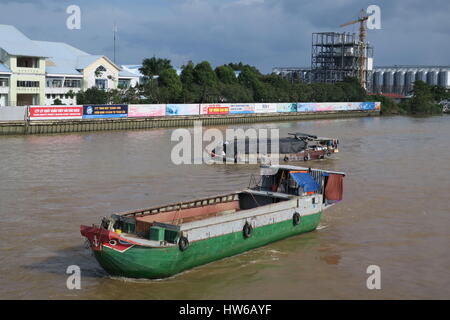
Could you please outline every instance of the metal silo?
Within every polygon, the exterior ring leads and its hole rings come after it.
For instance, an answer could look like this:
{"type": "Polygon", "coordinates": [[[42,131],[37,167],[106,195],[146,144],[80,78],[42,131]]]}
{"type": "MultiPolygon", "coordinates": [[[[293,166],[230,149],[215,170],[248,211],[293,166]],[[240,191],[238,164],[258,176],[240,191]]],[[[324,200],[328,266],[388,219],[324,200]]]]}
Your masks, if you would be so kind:
{"type": "Polygon", "coordinates": [[[405,72],[406,71],[396,71],[394,74],[394,85],[393,83],[394,88],[394,92],[400,94],[404,93],[405,72]]]}
{"type": "Polygon", "coordinates": [[[426,72],[423,69],[419,70],[416,74],[416,80],[418,80],[426,82],[426,72]]]}
{"type": "Polygon", "coordinates": [[[450,87],[450,83],[449,82],[450,78],[450,74],[448,70],[442,70],[439,72],[438,79],[438,85],[445,87],[450,87]]]}
{"type": "Polygon", "coordinates": [[[427,84],[432,85],[437,85],[438,71],[431,70],[429,71],[428,71],[426,79],[427,84]]]}
{"type": "Polygon", "coordinates": [[[407,95],[412,91],[414,82],[415,82],[416,78],[416,71],[407,71],[405,75],[405,81],[404,86],[405,84],[405,94],[407,95]]]}
{"type": "Polygon", "coordinates": [[[393,87],[393,78],[394,72],[389,70],[388,70],[384,72],[383,77],[383,92],[386,93],[392,93],[393,87]]]}
{"type": "Polygon", "coordinates": [[[379,93],[382,91],[383,79],[383,71],[375,71],[373,74],[373,92],[375,93],[379,93]]]}

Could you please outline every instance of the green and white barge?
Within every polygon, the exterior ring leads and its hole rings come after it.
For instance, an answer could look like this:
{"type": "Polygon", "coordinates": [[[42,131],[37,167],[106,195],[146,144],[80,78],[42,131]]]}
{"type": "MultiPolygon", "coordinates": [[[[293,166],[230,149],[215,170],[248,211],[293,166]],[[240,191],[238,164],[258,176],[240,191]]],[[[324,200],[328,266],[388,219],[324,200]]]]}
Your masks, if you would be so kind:
{"type": "Polygon", "coordinates": [[[87,238],[98,262],[110,275],[134,278],[165,278],[194,267],[250,250],[291,236],[316,230],[324,211],[342,200],[344,173],[293,166],[269,166],[261,169],[260,181],[251,188],[235,192],[145,209],[131,211],[104,217],[99,225],[81,226],[81,234],[87,238]]]}

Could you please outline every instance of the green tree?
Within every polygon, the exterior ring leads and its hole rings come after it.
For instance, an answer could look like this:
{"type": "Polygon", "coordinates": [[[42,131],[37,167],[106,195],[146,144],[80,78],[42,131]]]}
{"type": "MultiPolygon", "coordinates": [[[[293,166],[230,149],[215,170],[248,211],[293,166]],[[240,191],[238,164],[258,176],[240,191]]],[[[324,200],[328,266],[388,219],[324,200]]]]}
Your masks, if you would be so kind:
{"type": "Polygon", "coordinates": [[[407,110],[413,114],[427,114],[438,113],[442,112],[442,107],[437,104],[433,96],[432,87],[424,82],[419,80],[414,82],[413,96],[409,102],[404,104],[404,106],[407,110]]]}
{"type": "Polygon", "coordinates": [[[139,70],[142,74],[148,77],[153,78],[153,77],[158,75],[165,70],[170,69],[172,68],[171,61],[168,59],[164,59],[153,57],[151,58],[147,58],[143,60],[142,66],[139,70]]]}
{"type": "Polygon", "coordinates": [[[223,83],[224,84],[233,84],[237,83],[237,78],[235,74],[235,72],[230,66],[225,65],[221,66],[220,66],[215,69],[215,72],[219,81],[223,83]]]}
{"type": "Polygon", "coordinates": [[[381,102],[381,114],[387,115],[392,114],[405,114],[406,112],[405,110],[400,107],[398,103],[397,103],[392,99],[388,97],[381,95],[368,95],[365,101],[368,101],[381,102]]]}
{"type": "Polygon", "coordinates": [[[211,66],[208,61],[203,61],[195,66],[193,73],[195,83],[201,86],[212,87],[216,87],[217,85],[217,77],[211,66]]]}
{"type": "Polygon", "coordinates": [[[435,85],[431,87],[431,92],[435,101],[439,103],[440,102],[444,100],[450,99],[450,91],[444,87],[443,86],[435,85]]]}
{"type": "Polygon", "coordinates": [[[158,79],[158,83],[160,88],[160,100],[167,103],[174,102],[178,102],[182,93],[183,88],[182,83],[179,76],[177,75],[176,70],[172,69],[165,69],[160,75],[158,79]]]}
{"type": "Polygon", "coordinates": [[[194,83],[199,86],[200,92],[200,100],[197,102],[217,102],[220,96],[218,89],[219,83],[216,75],[208,61],[203,61],[195,66],[193,71],[194,83]]]}
{"type": "Polygon", "coordinates": [[[299,83],[294,83],[292,86],[291,93],[291,97],[290,101],[303,102],[309,102],[313,100],[313,96],[314,92],[312,86],[304,83],[302,82],[297,82],[299,83]]]}
{"type": "Polygon", "coordinates": [[[52,105],[63,105],[62,101],[60,99],[56,98],[53,103],[52,105]]]}
{"type": "Polygon", "coordinates": [[[76,94],[76,99],[78,104],[104,104],[108,103],[108,98],[109,100],[108,94],[106,91],[99,89],[95,87],[93,87],[83,91],[81,91],[76,94]]]}
{"type": "Polygon", "coordinates": [[[335,97],[340,101],[347,101],[356,102],[365,101],[366,97],[367,97],[366,90],[362,88],[357,78],[353,77],[345,77],[343,81],[336,83],[336,87],[341,88],[342,96],[335,97]]]}
{"type": "Polygon", "coordinates": [[[181,83],[182,81],[183,86],[190,87],[194,82],[194,65],[192,61],[189,61],[186,65],[182,66],[182,71],[180,77],[181,83]]]}

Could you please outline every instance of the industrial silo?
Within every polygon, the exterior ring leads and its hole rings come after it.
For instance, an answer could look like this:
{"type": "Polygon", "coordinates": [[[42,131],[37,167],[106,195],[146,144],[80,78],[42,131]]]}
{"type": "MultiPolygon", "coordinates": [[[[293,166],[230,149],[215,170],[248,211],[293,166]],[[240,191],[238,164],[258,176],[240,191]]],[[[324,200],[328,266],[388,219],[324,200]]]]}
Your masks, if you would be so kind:
{"type": "Polygon", "coordinates": [[[445,70],[443,69],[439,72],[438,79],[438,85],[445,87],[450,87],[450,82],[449,84],[450,79],[450,75],[449,70],[445,70]]]}
{"type": "Polygon", "coordinates": [[[420,70],[416,73],[416,80],[418,80],[426,82],[426,71],[425,71],[422,69],[420,70]]]}
{"type": "Polygon", "coordinates": [[[431,71],[428,71],[426,79],[427,84],[432,85],[437,85],[438,71],[433,70],[429,70],[431,71]]]}
{"type": "Polygon", "coordinates": [[[405,95],[407,95],[412,91],[414,82],[415,82],[416,78],[416,71],[407,71],[405,74],[405,84],[404,82],[405,88],[405,95]]]}
{"type": "Polygon", "coordinates": [[[405,73],[405,71],[396,71],[394,74],[394,85],[393,83],[394,88],[394,92],[399,94],[403,94],[404,92],[405,73]]]}
{"type": "Polygon", "coordinates": [[[386,93],[392,93],[393,91],[393,80],[394,72],[389,70],[388,70],[384,72],[383,77],[383,92],[386,93]]]}
{"type": "Polygon", "coordinates": [[[382,92],[383,78],[383,71],[375,71],[373,74],[373,91],[374,93],[378,93],[382,92]]]}

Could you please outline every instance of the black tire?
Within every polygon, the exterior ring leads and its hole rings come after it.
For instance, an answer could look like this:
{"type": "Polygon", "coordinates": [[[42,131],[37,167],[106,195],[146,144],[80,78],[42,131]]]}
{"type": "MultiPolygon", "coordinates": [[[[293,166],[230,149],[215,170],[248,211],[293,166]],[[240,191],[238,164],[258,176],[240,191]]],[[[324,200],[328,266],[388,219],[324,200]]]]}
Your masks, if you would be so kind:
{"type": "Polygon", "coordinates": [[[243,234],[244,238],[250,238],[252,234],[253,230],[252,226],[247,222],[246,222],[243,228],[243,234]]]}
{"type": "Polygon", "coordinates": [[[181,238],[180,236],[179,243],[179,248],[181,252],[182,250],[182,252],[186,250],[189,246],[189,242],[187,238],[183,236],[181,238]]]}
{"type": "Polygon", "coordinates": [[[309,159],[309,155],[305,155],[307,156],[304,156],[303,160],[304,158],[304,161],[308,161],[309,159]]]}
{"type": "Polygon", "coordinates": [[[331,157],[331,152],[329,151],[326,153],[327,157],[331,157]]]}
{"type": "Polygon", "coordinates": [[[297,212],[295,212],[293,216],[293,225],[296,226],[300,224],[300,214],[297,212]]]}
{"type": "Polygon", "coordinates": [[[286,162],[290,159],[286,156],[284,158],[285,163],[286,162]]]}

